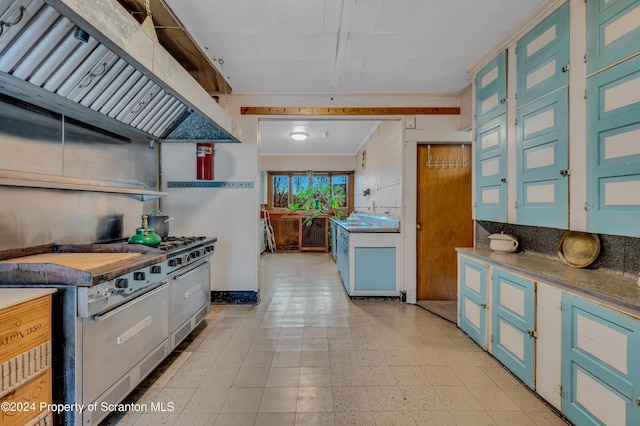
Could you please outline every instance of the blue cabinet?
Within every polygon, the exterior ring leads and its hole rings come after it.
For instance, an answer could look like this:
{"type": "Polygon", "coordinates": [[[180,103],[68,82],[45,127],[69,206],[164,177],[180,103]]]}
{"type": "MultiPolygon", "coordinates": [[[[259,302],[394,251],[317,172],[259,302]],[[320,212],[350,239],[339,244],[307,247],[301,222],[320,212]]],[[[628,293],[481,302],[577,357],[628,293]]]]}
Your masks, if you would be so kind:
{"type": "Polygon", "coordinates": [[[587,225],[589,231],[593,232],[640,237],[640,55],[588,78],[587,83],[587,208],[587,225]]]}
{"type": "Polygon", "coordinates": [[[567,2],[519,40],[516,48],[517,62],[517,107],[523,106],[532,101],[564,86],[568,85],[569,45],[569,3],[567,2]]]}
{"type": "Polygon", "coordinates": [[[568,124],[567,120],[568,110],[568,96],[567,87],[537,100],[517,110],[516,148],[517,154],[517,224],[563,228],[568,228],[568,124]]]}
{"type": "Polygon", "coordinates": [[[535,304],[535,282],[498,268],[493,268],[492,279],[492,350],[492,354],[528,386],[533,389],[535,384],[535,318],[534,314],[535,304]]]}
{"type": "Polygon", "coordinates": [[[354,291],[396,291],[396,247],[354,247],[354,291]]]}
{"type": "Polygon", "coordinates": [[[640,0],[588,0],[587,5],[587,73],[591,74],[637,53],[640,49],[640,0]]]}
{"type": "Polygon", "coordinates": [[[459,307],[459,327],[484,349],[487,349],[486,317],[487,301],[487,265],[460,255],[459,260],[458,291],[459,307]]]}
{"type": "Polygon", "coordinates": [[[506,162],[506,116],[502,115],[476,128],[476,148],[475,163],[476,183],[475,220],[487,220],[499,222],[506,222],[507,216],[507,198],[506,183],[507,179],[506,162]]]}
{"type": "Polygon", "coordinates": [[[562,294],[562,411],[573,423],[581,425],[640,425],[640,407],[637,403],[640,392],[640,329],[638,320],[599,305],[569,294],[562,294]]]}
{"type": "Polygon", "coordinates": [[[475,96],[476,100],[475,117],[476,125],[484,123],[489,120],[505,114],[506,110],[506,58],[505,51],[503,51],[475,75],[475,96]]]}

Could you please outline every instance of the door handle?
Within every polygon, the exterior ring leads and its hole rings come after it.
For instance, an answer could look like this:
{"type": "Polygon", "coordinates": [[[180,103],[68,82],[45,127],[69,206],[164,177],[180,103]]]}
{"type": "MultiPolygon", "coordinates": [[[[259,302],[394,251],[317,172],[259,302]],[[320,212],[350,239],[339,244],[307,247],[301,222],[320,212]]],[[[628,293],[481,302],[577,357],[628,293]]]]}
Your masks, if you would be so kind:
{"type": "Polygon", "coordinates": [[[417,223],[416,225],[416,229],[420,230],[421,228],[421,224],[417,223]]]}

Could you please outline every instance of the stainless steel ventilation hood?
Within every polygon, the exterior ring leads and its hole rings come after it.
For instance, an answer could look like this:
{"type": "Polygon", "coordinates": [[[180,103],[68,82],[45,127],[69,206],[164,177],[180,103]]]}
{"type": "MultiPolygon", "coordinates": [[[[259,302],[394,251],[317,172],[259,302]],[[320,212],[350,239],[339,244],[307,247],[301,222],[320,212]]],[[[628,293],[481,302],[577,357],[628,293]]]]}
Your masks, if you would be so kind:
{"type": "Polygon", "coordinates": [[[166,141],[240,142],[232,133],[231,119],[163,48],[148,37],[135,21],[122,10],[117,3],[32,0],[0,0],[0,92],[16,98],[132,139],[164,140],[178,129],[179,138],[172,137],[166,141]],[[131,55],[126,43],[137,40],[150,45],[150,51],[135,51],[131,55]],[[104,26],[105,19],[118,27],[119,33],[107,34],[113,30],[104,26]],[[88,14],[82,2],[95,9],[88,14]]]}

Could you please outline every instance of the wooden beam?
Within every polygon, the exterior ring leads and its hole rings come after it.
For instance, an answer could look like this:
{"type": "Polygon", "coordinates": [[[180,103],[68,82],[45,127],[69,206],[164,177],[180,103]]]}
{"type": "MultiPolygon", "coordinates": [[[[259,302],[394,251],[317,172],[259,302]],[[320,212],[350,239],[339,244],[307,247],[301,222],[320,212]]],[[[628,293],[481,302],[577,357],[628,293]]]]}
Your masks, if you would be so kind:
{"type": "Polygon", "coordinates": [[[460,115],[460,107],[381,107],[359,108],[328,108],[306,107],[241,107],[241,115],[292,115],[315,116],[326,116],[330,115],[337,116],[345,115],[354,116],[379,115],[460,115]]]}

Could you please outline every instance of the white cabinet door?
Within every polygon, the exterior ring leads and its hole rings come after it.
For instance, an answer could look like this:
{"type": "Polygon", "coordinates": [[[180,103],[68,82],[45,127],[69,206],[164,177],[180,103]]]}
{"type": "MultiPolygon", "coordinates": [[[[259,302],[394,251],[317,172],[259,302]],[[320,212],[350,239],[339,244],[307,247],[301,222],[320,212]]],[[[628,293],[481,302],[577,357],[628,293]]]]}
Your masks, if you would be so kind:
{"type": "Polygon", "coordinates": [[[561,290],[548,284],[538,281],[536,289],[536,326],[537,330],[536,349],[536,392],[555,407],[561,410],[561,343],[562,339],[561,326],[561,310],[562,294],[561,290]]]}

